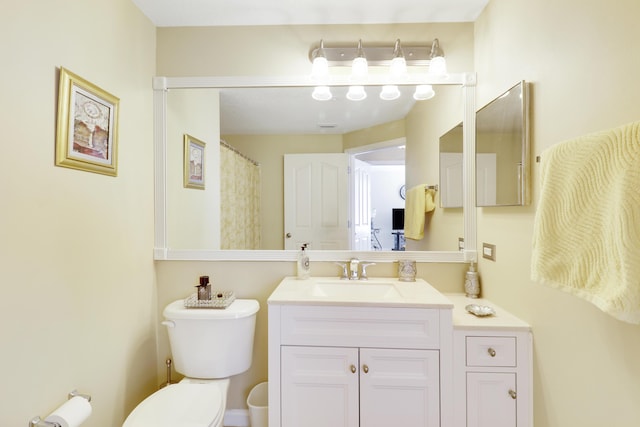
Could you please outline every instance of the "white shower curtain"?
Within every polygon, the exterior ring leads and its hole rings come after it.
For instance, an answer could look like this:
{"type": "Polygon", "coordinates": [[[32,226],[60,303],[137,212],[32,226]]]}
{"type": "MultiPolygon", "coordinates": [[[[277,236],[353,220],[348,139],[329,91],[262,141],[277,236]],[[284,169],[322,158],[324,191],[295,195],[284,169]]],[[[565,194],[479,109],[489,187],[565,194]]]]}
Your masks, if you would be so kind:
{"type": "Polygon", "coordinates": [[[260,211],[260,166],[221,141],[220,146],[221,212],[221,249],[260,249],[261,238],[260,211]]]}

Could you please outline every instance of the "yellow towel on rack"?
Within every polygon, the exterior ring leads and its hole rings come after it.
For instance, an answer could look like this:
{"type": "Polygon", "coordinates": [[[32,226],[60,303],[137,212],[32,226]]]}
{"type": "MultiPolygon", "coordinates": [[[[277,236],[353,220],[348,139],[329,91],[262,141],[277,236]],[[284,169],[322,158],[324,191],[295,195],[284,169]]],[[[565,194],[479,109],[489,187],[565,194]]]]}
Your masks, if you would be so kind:
{"type": "Polygon", "coordinates": [[[435,207],[434,197],[435,195],[435,190],[426,188],[425,184],[413,187],[406,193],[405,208],[405,214],[404,237],[414,240],[421,240],[424,236],[425,213],[433,211],[435,207]]]}
{"type": "Polygon", "coordinates": [[[640,323],[640,190],[640,121],[618,128],[581,137],[552,146],[542,153],[540,198],[534,225],[532,263],[532,279],[563,290],[589,301],[605,312],[620,320],[632,323],[640,323]]]}

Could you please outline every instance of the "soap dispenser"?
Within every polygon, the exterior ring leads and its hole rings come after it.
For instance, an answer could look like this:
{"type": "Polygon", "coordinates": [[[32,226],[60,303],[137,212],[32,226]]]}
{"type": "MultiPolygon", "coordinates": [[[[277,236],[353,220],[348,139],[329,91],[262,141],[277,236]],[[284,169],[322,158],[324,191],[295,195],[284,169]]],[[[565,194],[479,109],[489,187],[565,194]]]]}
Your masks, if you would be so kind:
{"type": "Polygon", "coordinates": [[[480,286],[479,282],[478,273],[475,267],[474,262],[471,262],[469,269],[466,273],[465,278],[465,293],[468,298],[478,298],[480,294],[480,286]]]}
{"type": "Polygon", "coordinates": [[[310,265],[309,258],[307,252],[307,243],[302,245],[300,250],[298,254],[297,265],[297,279],[309,279],[310,275],[310,265]]]}

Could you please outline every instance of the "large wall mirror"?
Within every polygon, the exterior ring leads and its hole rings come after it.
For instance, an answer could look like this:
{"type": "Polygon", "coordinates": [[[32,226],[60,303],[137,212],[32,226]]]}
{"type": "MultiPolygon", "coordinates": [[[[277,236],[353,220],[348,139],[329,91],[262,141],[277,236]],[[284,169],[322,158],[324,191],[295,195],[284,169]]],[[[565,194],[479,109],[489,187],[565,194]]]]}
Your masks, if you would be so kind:
{"type": "MultiPolygon", "coordinates": [[[[530,201],[529,96],[528,83],[521,81],[494,99],[476,112],[476,206],[480,207],[528,205],[530,201]]],[[[440,140],[440,182],[442,193],[440,201],[443,208],[461,207],[463,203],[462,167],[463,135],[462,123],[443,134],[440,140]]]]}
{"type": "MultiPolygon", "coordinates": [[[[285,156],[304,154],[343,154],[352,168],[355,162],[363,162],[383,172],[400,165],[404,175],[395,186],[387,174],[381,187],[371,189],[372,194],[388,194],[387,201],[359,213],[374,224],[364,221],[369,229],[374,229],[376,219],[388,215],[391,223],[392,211],[404,207],[402,186],[438,184],[437,165],[438,137],[442,132],[428,120],[438,120],[443,127],[462,120],[465,128],[465,157],[473,153],[475,132],[475,74],[452,74],[444,81],[433,81],[440,107],[429,106],[428,101],[357,103],[342,100],[346,85],[334,87],[334,100],[326,102],[312,101],[310,95],[313,88],[306,78],[276,79],[236,78],[154,78],[155,102],[156,240],[155,259],[214,260],[295,260],[295,250],[287,250],[286,237],[290,232],[284,224],[286,197],[285,156]],[[233,184],[221,184],[225,179],[220,172],[229,161],[223,152],[226,145],[249,161],[259,164],[259,193],[256,197],[260,206],[261,237],[256,250],[225,248],[221,240],[229,220],[238,220],[238,214],[224,220],[224,209],[231,204],[221,187],[228,191],[233,184]],[[205,142],[204,189],[184,188],[184,134],[205,142]],[[314,112],[297,105],[314,102],[314,112]],[[338,104],[350,103],[350,110],[346,110],[338,104]],[[430,169],[430,178],[424,178],[424,169],[430,169]],[[255,121],[257,115],[265,120],[255,121]]],[[[358,247],[351,239],[346,247],[312,247],[311,258],[317,260],[344,260],[353,256],[374,261],[393,261],[403,257],[425,262],[464,262],[475,258],[475,210],[462,208],[445,215],[440,211],[427,218],[424,240],[407,242],[405,251],[400,252],[387,245],[358,247]],[[462,236],[468,249],[458,250],[457,243],[462,236]]],[[[378,98],[379,86],[373,83],[365,87],[373,101],[378,98]]],[[[410,82],[401,88],[401,99],[410,99],[413,89],[410,82]]],[[[357,214],[352,206],[343,212],[351,226],[357,214]]],[[[352,178],[346,190],[351,201],[355,190],[352,178]]],[[[465,191],[463,207],[473,198],[473,191],[465,191]]],[[[467,161],[465,168],[473,169],[473,161],[467,161]]],[[[383,232],[389,234],[393,231],[390,224],[383,232]]],[[[243,186],[230,192],[244,191],[243,186]]]]}

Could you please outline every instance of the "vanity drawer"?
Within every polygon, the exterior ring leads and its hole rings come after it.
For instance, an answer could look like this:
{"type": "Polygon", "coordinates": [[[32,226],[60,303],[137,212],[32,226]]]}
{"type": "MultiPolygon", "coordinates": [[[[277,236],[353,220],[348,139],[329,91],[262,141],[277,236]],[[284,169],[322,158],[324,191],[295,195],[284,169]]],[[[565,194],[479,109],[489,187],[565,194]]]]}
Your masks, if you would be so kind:
{"type": "Polygon", "coordinates": [[[440,309],[402,308],[389,308],[306,306],[283,306],[281,313],[281,345],[307,345],[398,348],[435,349],[440,348],[440,309]]]}
{"type": "Polygon", "coordinates": [[[476,336],[466,336],[466,365],[480,367],[516,367],[516,337],[476,336]]]}

